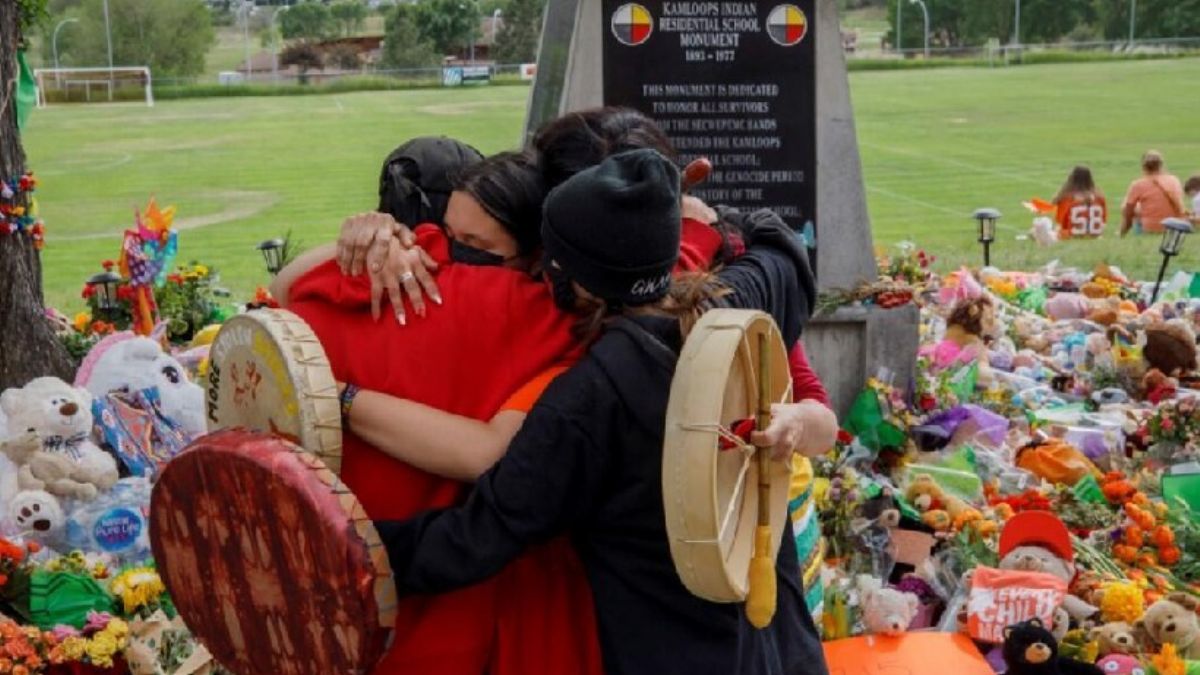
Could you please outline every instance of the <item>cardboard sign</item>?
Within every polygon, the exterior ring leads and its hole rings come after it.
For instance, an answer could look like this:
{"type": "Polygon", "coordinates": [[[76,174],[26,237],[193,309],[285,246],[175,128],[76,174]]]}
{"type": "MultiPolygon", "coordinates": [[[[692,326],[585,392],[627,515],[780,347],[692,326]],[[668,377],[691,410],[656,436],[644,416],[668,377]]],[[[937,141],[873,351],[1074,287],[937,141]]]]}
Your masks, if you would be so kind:
{"type": "Polygon", "coordinates": [[[829,675],[922,675],[933,672],[961,675],[993,675],[993,670],[968,638],[959,634],[929,632],[925,633],[910,633],[894,638],[883,636],[866,636],[823,643],[829,675]]]}
{"type": "Polygon", "coordinates": [[[997,645],[1004,641],[1004,629],[1008,626],[1035,618],[1039,619],[1048,628],[1053,624],[1054,612],[1061,605],[1067,590],[1067,584],[1057,577],[1044,573],[999,570],[981,566],[973,572],[968,600],[968,629],[972,638],[997,645]]]}
{"type": "Polygon", "coordinates": [[[936,540],[933,536],[923,532],[904,530],[892,530],[891,539],[895,549],[895,558],[898,563],[918,567],[930,558],[931,552],[936,540]]]}

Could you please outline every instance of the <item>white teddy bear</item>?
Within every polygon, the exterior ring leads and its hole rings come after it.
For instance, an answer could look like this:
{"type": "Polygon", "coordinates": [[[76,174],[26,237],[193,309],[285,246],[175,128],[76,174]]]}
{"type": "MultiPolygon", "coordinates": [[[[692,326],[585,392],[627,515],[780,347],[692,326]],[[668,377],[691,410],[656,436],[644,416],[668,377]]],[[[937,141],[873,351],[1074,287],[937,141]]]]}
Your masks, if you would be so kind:
{"type": "Polygon", "coordinates": [[[23,538],[36,540],[45,545],[53,547],[62,542],[65,534],[66,518],[58,499],[49,493],[39,490],[26,490],[17,494],[10,505],[9,510],[11,523],[23,538]]]}
{"type": "Polygon", "coordinates": [[[99,342],[87,356],[77,375],[75,384],[86,388],[94,396],[100,397],[114,391],[134,391],[156,387],[160,397],[163,415],[177,423],[188,435],[197,436],[206,433],[204,389],[190,381],[186,371],[178,361],[163,351],[159,343],[149,338],[135,336],[131,333],[120,333],[99,342]]]}
{"type": "Polygon", "coordinates": [[[92,397],[85,389],[73,387],[57,378],[44,377],[32,380],[25,387],[9,389],[0,394],[0,407],[7,416],[10,433],[34,432],[41,441],[43,451],[67,456],[78,463],[90,482],[100,490],[109,490],[119,477],[115,459],[96,445],[91,438],[93,419],[91,409],[92,397]]]}

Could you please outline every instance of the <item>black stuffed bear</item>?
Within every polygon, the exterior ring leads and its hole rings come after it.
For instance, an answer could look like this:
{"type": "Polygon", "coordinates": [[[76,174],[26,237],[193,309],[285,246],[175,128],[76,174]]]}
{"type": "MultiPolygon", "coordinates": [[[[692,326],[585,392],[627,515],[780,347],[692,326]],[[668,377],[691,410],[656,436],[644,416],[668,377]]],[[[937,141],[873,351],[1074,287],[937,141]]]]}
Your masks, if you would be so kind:
{"type": "Polygon", "coordinates": [[[1059,656],[1057,641],[1051,632],[1045,628],[1040,620],[1033,619],[1005,628],[1004,635],[1003,656],[1008,668],[1007,675],[1104,675],[1103,671],[1094,665],[1059,656]]]}

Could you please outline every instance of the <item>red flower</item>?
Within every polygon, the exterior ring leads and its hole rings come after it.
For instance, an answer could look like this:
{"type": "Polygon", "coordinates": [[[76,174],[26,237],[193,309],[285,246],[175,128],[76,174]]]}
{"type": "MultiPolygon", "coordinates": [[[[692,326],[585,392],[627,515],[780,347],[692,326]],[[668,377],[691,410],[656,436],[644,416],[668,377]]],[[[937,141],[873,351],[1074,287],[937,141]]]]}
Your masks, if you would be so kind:
{"type": "Polygon", "coordinates": [[[936,398],[930,394],[926,393],[921,396],[919,403],[920,409],[926,412],[929,412],[935,409],[937,404],[936,398]]]}
{"type": "Polygon", "coordinates": [[[168,275],[167,280],[178,285],[182,285],[184,281],[183,276],[177,273],[172,274],[168,275]]]}
{"type": "Polygon", "coordinates": [[[837,441],[839,444],[846,445],[853,441],[853,435],[849,432],[844,429],[839,429],[837,436],[837,441]]]}
{"type": "Polygon", "coordinates": [[[114,261],[110,259],[105,259],[101,264],[103,268],[107,271],[111,271],[116,265],[114,261]]]}
{"type": "Polygon", "coordinates": [[[81,293],[81,297],[86,300],[91,298],[94,294],[95,290],[94,286],[89,285],[85,285],[81,293]]]}
{"type": "Polygon", "coordinates": [[[117,287],[117,297],[119,300],[132,301],[135,294],[131,285],[124,284],[117,287]]]}

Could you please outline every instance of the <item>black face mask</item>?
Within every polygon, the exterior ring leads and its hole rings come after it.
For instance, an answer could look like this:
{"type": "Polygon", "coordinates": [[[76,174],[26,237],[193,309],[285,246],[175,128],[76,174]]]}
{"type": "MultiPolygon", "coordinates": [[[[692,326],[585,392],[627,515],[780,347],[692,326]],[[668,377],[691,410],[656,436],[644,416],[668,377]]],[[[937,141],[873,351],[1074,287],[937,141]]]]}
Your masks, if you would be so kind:
{"type": "Polygon", "coordinates": [[[553,264],[547,263],[545,267],[545,272],[551,283],[552,297],[555,304],[560,310],[567,312],[575,311],[578,299],[572,282],[560,268],[553,264]]]}
{"type": "Polygon", "coordinates": [[[463,244],[457,240],[451,238],[450,245],[450,258],[456,262],[474,266],[503,266],[507,260],[504,256],[463,244]]]}

